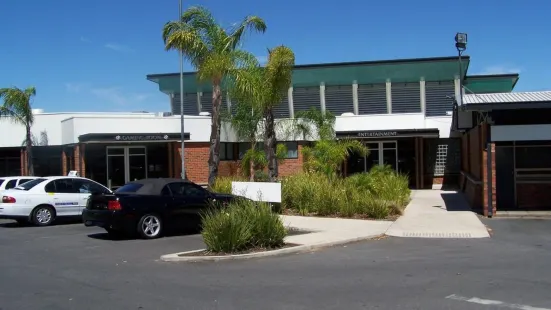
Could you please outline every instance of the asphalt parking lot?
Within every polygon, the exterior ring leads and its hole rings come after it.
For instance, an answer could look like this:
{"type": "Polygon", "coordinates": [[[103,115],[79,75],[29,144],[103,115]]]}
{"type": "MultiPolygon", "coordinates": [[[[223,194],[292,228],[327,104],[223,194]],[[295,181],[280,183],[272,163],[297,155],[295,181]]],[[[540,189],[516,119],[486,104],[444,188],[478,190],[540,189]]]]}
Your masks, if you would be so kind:
{"type": "Polygon", "coordinates": [[[166,263],[158,260],[161,254],[201,248],[203,244],[199,235],[175,236],[154,240],[109,240],[101,229],[87,228],[80,224],[71,224],[48,227],[18,227],[5,221],[0,222],[0,310],[43,309],[291,309],[486,309],[551,309],[548,296],[551,289],[551,239],[551,220],[507,220],[493,219],[484,221],[494,231],[493,239],[463,240],[439,240],[400,238],[387,238],[325,249],[310,253],[244,261],[233,261],[213,263],[166,263]],[[489,301],[501,301],[502,305],[492,305],[489,301]],[[483,300],[482,304],[465,300],[483,300]]]}

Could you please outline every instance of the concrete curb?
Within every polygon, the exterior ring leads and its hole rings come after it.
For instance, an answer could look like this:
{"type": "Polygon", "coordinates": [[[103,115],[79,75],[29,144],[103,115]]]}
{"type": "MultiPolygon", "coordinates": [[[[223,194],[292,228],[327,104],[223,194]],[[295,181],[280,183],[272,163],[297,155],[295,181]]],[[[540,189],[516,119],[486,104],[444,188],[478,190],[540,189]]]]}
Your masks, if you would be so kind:
{"type": "Polygon", "coordinates": [[[179,256],[183,254],[190,254],[202,251],[204,251],[204,249],[183,252],[164,255],[160,257],[161,261],[170,262],[198,262],[209,261],[213,262],[231,260],[239,260],[257,258],[270,257],[291,254],[296,254],[308,252],[318,249],[335,246],[347,244],[360,241],[369,240],[379,237],[384,236],[384,234],[379,234],[373,235],[346,239],[330,242],[319,243],[310,245],[300,245],[292,247],[262,252],[235,255],[213,256],[179,256]]]}

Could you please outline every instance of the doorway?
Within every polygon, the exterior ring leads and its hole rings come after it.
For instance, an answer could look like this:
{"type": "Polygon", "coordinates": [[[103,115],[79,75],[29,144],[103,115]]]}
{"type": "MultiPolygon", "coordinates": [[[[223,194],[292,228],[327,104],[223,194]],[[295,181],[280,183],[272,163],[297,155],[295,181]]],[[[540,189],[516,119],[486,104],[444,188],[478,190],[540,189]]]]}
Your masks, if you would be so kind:
{"type": "Polygon", "coordinates": [[[146,146],[108,146],[106,151],[107,153],[107,186],[112,189],[115,189],[129,182],[136,180],[147,178],[147,163],[146,146]]]}
{"type": "Polygon", "coordinates": [[[365,143],[369,150],[369,153],[364,162],[364,171],[367,172],[373,167],[377,165],[386,165],[391,166],[393,170],[398,171],[398,162],[397,141],[382,141],[378,142],[373,142],[365,143]]]}

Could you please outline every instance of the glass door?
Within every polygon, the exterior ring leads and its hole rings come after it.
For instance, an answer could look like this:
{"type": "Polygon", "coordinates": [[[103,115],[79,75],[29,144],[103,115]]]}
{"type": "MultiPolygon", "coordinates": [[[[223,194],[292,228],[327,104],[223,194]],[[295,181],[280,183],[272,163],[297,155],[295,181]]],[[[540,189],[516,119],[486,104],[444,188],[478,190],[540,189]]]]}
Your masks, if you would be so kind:
{"type": "Polygon", "coordinates": [[[387,165],[391,166],[394,170],[398,170],[398,166],[397,141],[382,141],[380,142],[370,142],[365,144],[369,150],[368,156],[366,157],[364,171],[367,172],[373,167],[379,165],[387,165]]]}
{"type": "Polygon", "coordinates": [[[146,147],[142,146],[107,146],[107,184],[110,189],[115,189],[131,181],[147,178],[147,162],[146,147]]]}

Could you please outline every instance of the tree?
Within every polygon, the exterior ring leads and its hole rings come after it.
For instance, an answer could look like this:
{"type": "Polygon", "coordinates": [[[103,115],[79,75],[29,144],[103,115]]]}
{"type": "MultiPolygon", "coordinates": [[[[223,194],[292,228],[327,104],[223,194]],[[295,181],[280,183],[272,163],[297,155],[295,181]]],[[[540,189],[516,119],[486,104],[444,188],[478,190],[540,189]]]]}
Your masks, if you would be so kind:
{"type": "Polygon", "coordinates": [[[34,175],[33,159],[32,154],[32,145],[33,145],[31,129],[34,121],[34,116],[32,112],[32,99],[36,94],[36,89],[33,87],[28,87],[25,89],[20,89],[16,87],[10,88],[0,88],[0,99],[3,99],[3,104],[0,108],[0,117],[7,118],[13,122],[13,123],[25,126],[26,131],[25,140],[25,144],[27,155],[27,170],[29,175],[34,175]]]}
{"type": "Polygon", "coordinates": [[[268,50],[268,58],[266,66],[262,68],[257,62],[252,66],[245,69],[239,78],[233,81],[232,93],[241,100],[247,100],[260,110],[263,118],[264,128],[264,149],[266,154],[268,169],[268,180],[272,182],[276,180],[278,176],[278,152],[281,154],[282,149],[278,150],[278,146],[276,136],[276,125],[273,110],[276,106],[280,104],[292,82],[292,73],[295,61],[295,56],[292,50],[282,45],[268,50]]]}
{"type": "Polygon", "coordinates": [[[323,173],[330,179],[334,179],[338,174],[343,164],[351,153],[356,153],[362,156],[366,156],[370,150],[360,141],[348,139],[335,140],[335,133],[334,128],[335,120],[335,116],[327,111],[325,113],[312,107],[310,110],[298,112],[293,126],[295,131],[303,135],[304,139],[312,138],[314,139],[318,138],[313,147],[304,146],[302,151],[304,162],[303,166],[306,171],[313,171],[323,173]]]}
{"type": "Polygon", "coordinates": [[[256,16],[247,16],[233,28],[228,30],[221,27],[206,8],[196,6],[187,9],[178,21],[171,21],[165,24],[162,35],[166,50],[180,50],[184,56],[197,69],[197,77],[199,81],[212,83],[213,92],[212,105],[213,103],[212,114],[209,157],[209,173],[208,182],[211,187],[218,174],[221,119],[220,108],[222,104],[222,83],[226,78],[231,77],[238,79],[243,67],[248,65],[256,60],[254,56],[238,48],[243,39],[244,35],[248,31],[255,31],[263,33],[266,31],[266,24],[262,19],[256,16]]]}

